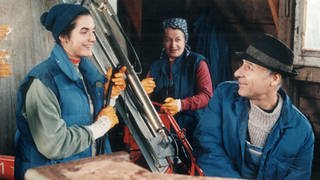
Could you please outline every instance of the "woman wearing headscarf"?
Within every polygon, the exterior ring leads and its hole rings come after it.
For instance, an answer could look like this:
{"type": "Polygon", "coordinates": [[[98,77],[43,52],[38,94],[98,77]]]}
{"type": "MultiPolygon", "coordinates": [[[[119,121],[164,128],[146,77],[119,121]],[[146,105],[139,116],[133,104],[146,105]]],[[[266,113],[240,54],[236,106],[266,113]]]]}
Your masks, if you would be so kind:
{"type": "MultiPolygon", "coordinates": [[[[71,161],[86,157],[90,157],[96,155],[96,140],[106,134],[112,127],[118,123],[118,119],[114,109],[109,105],[104,108],[104,103],[105,85],[108,83],[104,75],[100,74],[98,70],[90,61],[87,57],[92,56],[92,48],[96,40],[94,35],[95,25],[89,11],[85,8],[79,5],[71,4],[57,4],[48,11],[42,14],[40,19],[42,24],[47,30],[51,31],[56,42],[48,59],[37,65],[30,71],[20,85],[18,91],[16,113],[16,117],[17,129],[15,141],[15,179],[23,179],[26,170],[33,167],[71,161]]],[[[115,99],[119,94],[126,87],[123,73],[117,72],[111,81],[115,83],[112,89],[111,97],[115,99]]],[[[111,152],[110,144],[108,139],[105,140],[105,153],[111,152]]]]}
{"type": "Polygon", "coordinates": [[[213,94],[211,77],[206,60],[202,55],[191,51],[187,44],[188,40],[187,20],[180,18],[171,18],[163,21],[163,50],[160,58],[151,64],[147,78],[142,80],[142,85],[153,101],[163,103],[161,109],[173,115],[181,128],[185,128],[187,131],[187,138],[191,141],[192,134],[193,130],[197,123],[195,111],[207,106],[209,101],[213,94]]]}

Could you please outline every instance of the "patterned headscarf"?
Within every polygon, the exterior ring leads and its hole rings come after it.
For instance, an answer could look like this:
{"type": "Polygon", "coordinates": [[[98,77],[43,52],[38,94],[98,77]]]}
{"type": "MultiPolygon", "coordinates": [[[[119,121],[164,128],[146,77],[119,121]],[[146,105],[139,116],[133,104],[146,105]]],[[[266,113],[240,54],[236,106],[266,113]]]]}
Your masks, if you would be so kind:
{"type": "Polygon", "coordinates": [[[187,23],[185,19],[179,18],[169,18],[171,19],[167,19],[163,21],[163,29],[170,28],[179,29],[183,32],[185,36],[186,42],[187,44],[188,38],[188,34],[187,23]]]}

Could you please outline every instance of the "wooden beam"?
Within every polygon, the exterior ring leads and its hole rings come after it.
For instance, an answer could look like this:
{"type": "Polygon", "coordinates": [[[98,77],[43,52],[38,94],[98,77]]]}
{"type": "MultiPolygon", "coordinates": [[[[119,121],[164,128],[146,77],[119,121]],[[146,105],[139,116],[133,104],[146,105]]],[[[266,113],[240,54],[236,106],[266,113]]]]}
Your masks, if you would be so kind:
{"type": "Polygon", "coordinates": [[[279,16],[278,29],[278,38],[284,42],[288,46],[292,48],[293,38],[293,30],[294,12],[294,1],[290,1],[286,0],[287,1],[279,1],[279,8],[278,13],[279,11],[278,18],[279,16]]]}
{"type": "Polygon", "coordinates": [[[142,27],[141,22],[142,24],[142,0],[121,0],[121,2],[123,5],[127,14],[127,16],[132,24],[134,29],[136,32],[139,39],[141,39],[142,27]]]}
{"type": "Polygon", "coordinates": [[[320,73],[319,68],[315,67],[305,67],[297,69],[298,73],[299,74],[295,77],[294,78],[295,80],[304,81],[312,82],[316,83],[320,83],[320,73]]]}
{"type": "Polygon", "coordinates": [[[278,0],[268,0],[268,2],[271,12],[272,16],[275,26],[277,33],[279,29],[279,24],[278,9],[279,9],[278,4],[279,4],[278,0]]]}

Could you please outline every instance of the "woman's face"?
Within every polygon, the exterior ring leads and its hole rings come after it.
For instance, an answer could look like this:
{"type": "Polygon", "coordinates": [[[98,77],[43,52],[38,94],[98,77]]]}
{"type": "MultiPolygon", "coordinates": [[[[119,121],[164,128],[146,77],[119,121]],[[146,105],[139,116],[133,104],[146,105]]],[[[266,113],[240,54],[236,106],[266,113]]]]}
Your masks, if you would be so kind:
{"type": "Polygon", "coordinates": [[[164,32],[163,44],[164,44],[165,51],[168,56],[170,61],[174,61],[177,57],[181,56],[184,51],[186,43],[184,34],[180,29],[166,28],[164,32]]]}
{"type": "Polygon", "coordinates": [[[90,15],[82,15],[77,17],[75,21],[75,27],[71,32],[69,36],[60,36],[59,38],[62,46],[68,55],[70,59],[78,59],[82,57],[92,56],[92,48],[96,40],[94,32],[95,32],[95,25],[93,19],[90,15]]]}

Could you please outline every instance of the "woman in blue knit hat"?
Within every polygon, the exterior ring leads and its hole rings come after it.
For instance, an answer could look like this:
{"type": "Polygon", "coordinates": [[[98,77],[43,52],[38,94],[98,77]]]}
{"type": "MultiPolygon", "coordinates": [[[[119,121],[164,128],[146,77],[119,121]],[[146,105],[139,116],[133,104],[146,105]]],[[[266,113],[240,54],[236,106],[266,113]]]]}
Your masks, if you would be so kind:
{"type": "MultiPolygon", "coordinates": [[[[16,113],[17,133],[16,131],[15,146],[16,153],[15,166],[15,179],[22,179],[27,169],[38,166],[47,165],[70,161],[86,157],[90,157],[96,154],[96,140],[105,135],[112,127],[118,123],[118,119],[112,106],[104,106],[103,98],[104,99],[106,79],[90,61],[87,57],[92,56],[92,48],[96,40],[94,32],[96,27],[88,9],[79,5],[71,4],[58,4],[53,7],[47,12],[43,13],[41,17],[41,23],[47,30],[51,31],[56,42],[48,59],[34,67],[27,75],[20,85],[18,91],[16,113]]],[[[115,99],[119,94],[126,87],[123,73],[117,72],[112,80],[115,84],[112,89],[111,98],[115,99]]],[[[105,153],[111,152],[109,141],[105,140],[105,153]]]]}
{"type": "Polygon", "coordinates": [[[181,18],[171,18],[163,21],[163,51],[160,58],[154,62],[151,65],[146,79],[142,80],[142,85],[153,101],[163,103],[161,109],[168,112],[175,117],[176,120],[180,127],[187,129],[186,133],[188,141],[192,141],[192,132],[197,123],[196,115],[196,111],[207,106],[209,101],[213,94],[211,77],[205,57],[197,53],[191,51],[187,44],[189,35],[188,33],[186,20],[181,18]]]}

